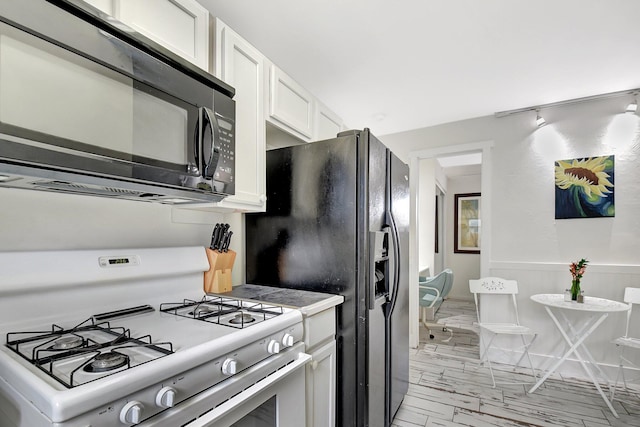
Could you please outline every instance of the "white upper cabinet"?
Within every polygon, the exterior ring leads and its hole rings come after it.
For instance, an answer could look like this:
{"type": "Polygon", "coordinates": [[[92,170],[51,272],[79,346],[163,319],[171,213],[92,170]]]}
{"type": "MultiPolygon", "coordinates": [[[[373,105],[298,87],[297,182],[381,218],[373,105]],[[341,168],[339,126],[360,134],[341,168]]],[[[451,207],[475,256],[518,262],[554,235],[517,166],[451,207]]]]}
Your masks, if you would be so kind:
{"type": "Polygon", "coordinates": [[[236,195],[227,197],[215,205],[219,207],[241,211],[264,211],[266,207],[265,148],[266,137],[264,107],[265,92],[264,71],[265,58],[261,53],[221,21],[216,18],[216,75],[235,88],[236,114],[236,195]]]}
{"type": "Polygon", "coordinates": [[[192,63],[207,71],[209,67],[209,12],[195,0],[83,0],[86,2],[121,21],[130,27],[192,63]]]}
{"type": "Polygon", "coordinates": [[[321,140],[335,138],[339,132],[343,130],[343,120],[325,106],[321,102],[317,101],[315,111],[316,111],[315,118],[315,135],[314,140],[321,140]]]}
{"type": "Polygon", "coordinates": [[[209,25],[209,12],[195,0],[121,0],[119,6],[120,20],[141,33],[203,69],[208,70],[209,39],[208,35],[209,25]]]}
{"type": "Polygon", "coordinates": [[[110,16],[116,16],[116,4],[120,0],[84,0],[84,2],[91,5],[110,16]]]}
{"type": "Polygon", "coordinates": [[[314,99],[312,95],[294,80],[275,65],[271,65],[269,73],[270,78],[269,99],[269,115],[268,119],[277,126],[281,127],[306,141],[314,140],[314,99]]]}

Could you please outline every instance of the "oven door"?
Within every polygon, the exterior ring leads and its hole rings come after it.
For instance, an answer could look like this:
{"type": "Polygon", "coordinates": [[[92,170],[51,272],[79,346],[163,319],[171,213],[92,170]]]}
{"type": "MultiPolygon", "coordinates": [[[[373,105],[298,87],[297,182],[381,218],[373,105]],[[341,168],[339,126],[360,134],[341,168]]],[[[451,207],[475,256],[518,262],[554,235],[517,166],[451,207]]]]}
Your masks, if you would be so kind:
{"type": "Polygon", "coordinates": [[[306,417],[305,406],[305,366],[311,360],[311,356],[302,352],[304,345],[300,343],[288,350],[272,357],[185,401],[139,425],[146,427],[164,427],[180,425],[187,427],[297,427],[304,426],[306,417]],[[274,366],[281,367],[274,371],[274,366]]]}

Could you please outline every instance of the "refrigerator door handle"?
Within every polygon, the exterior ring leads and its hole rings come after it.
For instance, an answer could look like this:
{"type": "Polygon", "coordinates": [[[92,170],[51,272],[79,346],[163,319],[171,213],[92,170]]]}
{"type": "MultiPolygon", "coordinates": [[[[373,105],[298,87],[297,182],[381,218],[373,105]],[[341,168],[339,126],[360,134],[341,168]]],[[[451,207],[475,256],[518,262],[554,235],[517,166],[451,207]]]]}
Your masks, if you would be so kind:
{"type": "Polygon", "coordinates": [[[393,280],[392,285],[389,290],[389,299],[390,303],[389,308],[389,313],[393,312],[396,302],[398,293],[398,289],[400,281],[400,245],[398,228],[394,217],[392,213],[388,211],[388,217],[390,225],[390,232],[392,239],[392,260],[391,258],[393,269],[393,280]]]}

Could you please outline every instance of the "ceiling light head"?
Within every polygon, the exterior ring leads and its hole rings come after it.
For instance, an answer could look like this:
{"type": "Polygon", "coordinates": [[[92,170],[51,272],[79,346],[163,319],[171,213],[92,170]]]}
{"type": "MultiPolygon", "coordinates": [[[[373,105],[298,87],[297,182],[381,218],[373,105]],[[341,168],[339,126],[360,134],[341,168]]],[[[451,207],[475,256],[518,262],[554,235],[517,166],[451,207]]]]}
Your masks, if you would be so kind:
{"type": "Polygon", "coordinates": [[[538,110],[536,110],[536,123],[537,127],[541,127],[545,125],[546,123],[545,119],[540,115],[540,111],[538,110]]]}
{"type": "Polygon", "coordinates": [[[637,93],[634,93],[634,98],[631,103],[627,105],[625,112],[635,114],[637,110],[638,106],[637,101],[637,93]]]}

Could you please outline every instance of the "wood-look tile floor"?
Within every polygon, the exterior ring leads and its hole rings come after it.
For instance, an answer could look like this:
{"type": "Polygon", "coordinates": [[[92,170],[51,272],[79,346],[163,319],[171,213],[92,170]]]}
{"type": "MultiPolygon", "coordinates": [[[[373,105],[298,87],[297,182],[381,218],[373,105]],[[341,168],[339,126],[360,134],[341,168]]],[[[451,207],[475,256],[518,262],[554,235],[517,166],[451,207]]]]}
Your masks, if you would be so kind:
{"type": "MultiPolygon", "coordinates": [[[[443,331],[441,326],[432,328],[433,341],[424,326],[420,325],[420,346],[410,350],[410,382],[408,392],[392,424],[395,427],[443,427],[466,426],[476,427],[497,426],[570,426],[591,427],[614,426],[640,426],[640,387],[627,392],[618,390],[613,404],[620,417],[616,420],[591,382],[573,378],[564,378],[554,373],[534,394],[525,393],[532,385],[498,385],[493,389],[488,368],[479,365],[478,336],[473,327],[475,319],[475,308],[473,302],[450,300],[445,301],[436,315],[437,320],[453,326],[453,338],[448,342],[442,341],[449,337],[449,333],[443,331]]],[[[532,379],[530,370],[519,369],[515,373],[512,366],[493,366],[497,381],[509,382],[528,381],[532,379]]]]}

